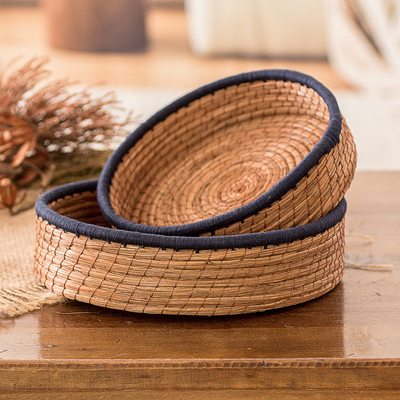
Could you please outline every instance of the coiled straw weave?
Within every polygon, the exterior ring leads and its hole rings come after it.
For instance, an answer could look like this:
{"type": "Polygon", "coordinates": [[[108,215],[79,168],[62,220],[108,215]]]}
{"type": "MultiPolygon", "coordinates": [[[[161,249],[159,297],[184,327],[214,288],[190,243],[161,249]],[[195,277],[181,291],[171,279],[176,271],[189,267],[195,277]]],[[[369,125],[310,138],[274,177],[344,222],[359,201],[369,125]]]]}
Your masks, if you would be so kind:
{"type": "Polygon", "coordinates": [[[99,209],[96,197],[97,181],[86,181],[58,187],[40,196],[36,203],[37,223],[35,270],[40,281],[49,289],[68,298],[104,307],[143,313],[186,315],[223,315],[256,312],[298,304],[321,296],[336,286],[342,277],[344,266],[344,217],[346,206],[344,199],[328,214],[316,221],[297,227],[276,231],[228,236],[194,237],[165,236],[111,229],[99,209]]]}
{"type": "Polygon", "coordinates": [[[314,79],[298,72],[283,70],[267,70],[243,74],[221,80],[197,89],[164,108],[139,127],[111,156],[101,174],[98,187],[98,201],[103,214],[112,225],[121,229],[167,235],[232,235],[290,228],[318,220],[336,207],[349,187],[354,175],[357,159],[353,138],[341,115],[335,99],[330,91],[314,79]]]}

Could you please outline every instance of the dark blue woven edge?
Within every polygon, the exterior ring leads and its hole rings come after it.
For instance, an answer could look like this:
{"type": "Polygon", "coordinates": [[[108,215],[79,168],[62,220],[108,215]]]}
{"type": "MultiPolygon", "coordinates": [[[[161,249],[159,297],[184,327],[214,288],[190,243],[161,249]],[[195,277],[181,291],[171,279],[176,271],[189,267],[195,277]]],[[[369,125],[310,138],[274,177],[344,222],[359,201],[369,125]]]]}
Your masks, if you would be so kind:
{"type": "Polygon", "coordinates": [[[246,73],[222,79],[201,87],[176,100],[153,115],[133,132],[126,139],[112,154],[106,163],[99,178],[97,192],[98,203],[103,214],[110,223],[120,229],[156,234],[194,236],[207,232],[212,232],[242,220],[270,206],[290,190],[294,188],[297,184],[319,161],[322,156],[328,153],[339,142],[342,125],[342,117],[334,95],[322,84],[310,76],[296,71],[295,70],[263,70],[246,73]],[[253,201],[232,211],[201,221],[187,224],[172,226],[155,226],[139,224],[125,219],[116,213],[110,203],[109,190],[114,173],[118,165],[137,141],[158,123],[164,120],[171,114],[195,100],[227,87],[248,82],[278,80],[296,82],[313,89],[320,95],[327,104],[330,115],[330,120],[328,126],[321,139],[300,163],[268,191],[253,201]]]}
{"type": "Polygon", "coordinates": [[[185,249],[202,250],[209,250],[247,248],[259,246],[267,247],[267,246],[293,242],[322,233],[339,223],[345,215],[347,206],[344,198],[337,207],[321,219],[302,226],[281,230],[267,232],[222,236],[195,237],[159,235],[113,229],[81,222],[61,215],[48,207],[51,202],[79,193],[90,191],[95,193],[97,186],[97,180],[89,180],[60,186],[41,195],[36,201],[35,208],[37,216],[60,229],[74,234],[79,237],[81,235],[94,239],[98,239],[103,241],[120,243],[124,245],[128,244],[177,250],[185,249]]]}

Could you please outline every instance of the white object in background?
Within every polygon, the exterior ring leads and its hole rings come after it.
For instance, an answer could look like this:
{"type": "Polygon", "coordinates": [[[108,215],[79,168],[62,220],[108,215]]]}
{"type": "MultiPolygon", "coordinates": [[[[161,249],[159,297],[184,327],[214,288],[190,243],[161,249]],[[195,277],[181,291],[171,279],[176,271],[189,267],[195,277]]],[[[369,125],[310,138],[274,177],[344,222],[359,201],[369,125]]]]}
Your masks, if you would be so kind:
{"type": "Polygon", "coordinates": [[[328,57],[331,64],[340,75],[360,90],[336,93],[341,110],[346,117],[355,139],[358,155],[358,170],[400,170],[400,0],[325,0],[327,11],[327,21],[328,57]]]}
{"type": "Polygon", "coordinates": [[[327,11],[327,26],[328,56],[330,62],[340,75],[352,84],[363,89],[375,91],[388,91],[397,92],[400,87],[400,0],[325,0],[327,11]]]}
{"type": "Polygon", "coordinates": [[[355,140],[358,155],[357,170],[380,171],[400,171],[400,96],[388,96],[370,91],[339,90],[334,93],[341,110],[347,121],[355,140]]]}
{"type": "Polygon", "coordinates": [[[185,0],[185,4],[188,21],[189,38],[192,51],[199,55],[247,55],[297,57],[326,57],[324,3],[320,0],[185,0]]]}

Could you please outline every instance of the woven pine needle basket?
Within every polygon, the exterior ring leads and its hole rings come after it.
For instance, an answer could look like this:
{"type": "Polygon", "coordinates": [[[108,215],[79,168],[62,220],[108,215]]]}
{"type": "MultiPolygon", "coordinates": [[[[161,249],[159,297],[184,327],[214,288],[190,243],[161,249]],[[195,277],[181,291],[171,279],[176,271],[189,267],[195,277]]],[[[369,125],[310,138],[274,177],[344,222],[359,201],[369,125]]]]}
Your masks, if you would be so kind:
{"type": "Polygon", "coordinates": [[[100,176],[98,187],[98,201],[103,214],[112,225],[120,229],[157,234],[185,236],[231,235],[289,228],[315,221],[328,213],[341,201],[353,178],[357,159],[353,137],[341,115],[334,96],[328,89],[311,77],[297,72],[284,70],[265,70],[226,78],[197,89],[167,106],[144,123],[111,155],[100,176]]]}
{"type": "Polygon", "coordinates": [[[344,198],[335,209],[320,219],[302,226],[283,230],[230,236],[192,237],[166,236],[110,229],[99,208],[96,197],[96,180],[64,185],[40,196],[36,202],[37,224],[35,270],[40,281],[49,289],[68,298],[104,307],[140,313],[207,316],[251,313],[294,305],[319,297],[334,288],[341,279],[344,268],[344,219],[346,204],[344,198]]]}

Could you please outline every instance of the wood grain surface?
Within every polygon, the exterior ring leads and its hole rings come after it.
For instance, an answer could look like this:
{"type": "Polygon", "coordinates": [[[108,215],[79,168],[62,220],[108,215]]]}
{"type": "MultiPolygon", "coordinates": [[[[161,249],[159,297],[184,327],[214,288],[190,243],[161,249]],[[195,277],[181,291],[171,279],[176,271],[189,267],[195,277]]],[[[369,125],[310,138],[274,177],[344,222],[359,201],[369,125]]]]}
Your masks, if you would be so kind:
{"type": "Polygon", "coordinates": [[[71,301],[15,318],[0,316],[0,397],[9,399],[30,398],[111,398],[117,394],[122,398],[162,399],[249,399],[260,395],[273,399],[299,398],[320,399],[400,399],[400,282],[399,277],[400,173],[364,173],[358,173],[347,196],[348,206],[346,229],[348,233],[346,255],[349,262],[360,264],[391,264],[390,268],[361,268],[347,267],[342,281],[333,291],[318,299],[302,305],[258,314],[230,317],[176,317],[141,315],[104,309],[71,301]]]}

